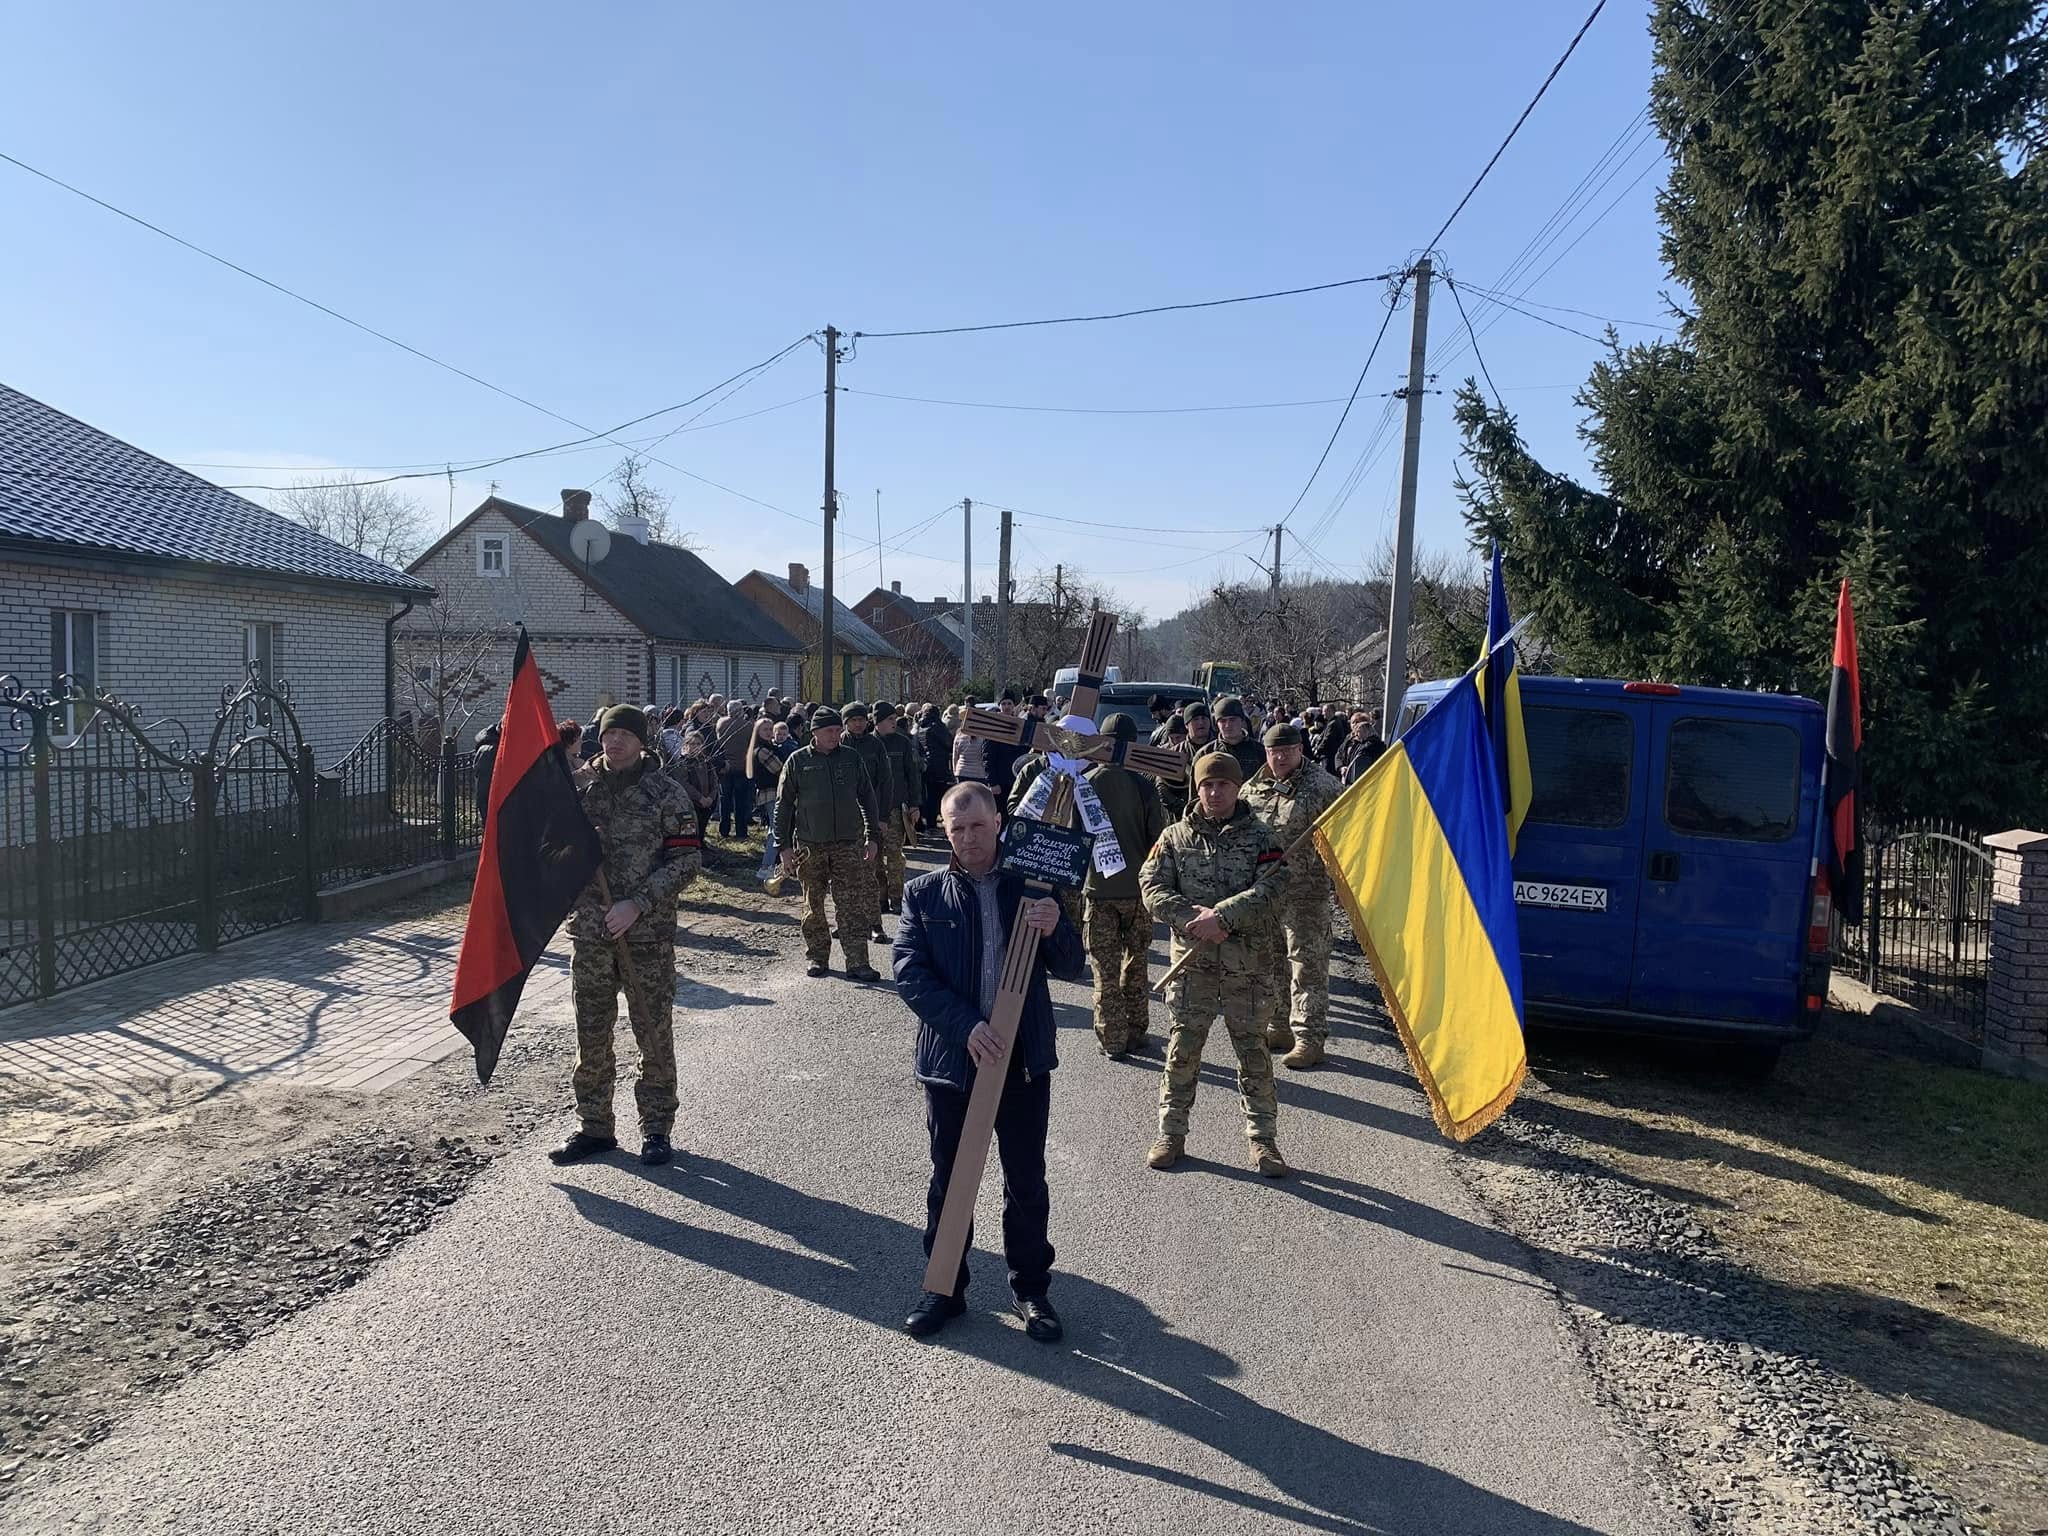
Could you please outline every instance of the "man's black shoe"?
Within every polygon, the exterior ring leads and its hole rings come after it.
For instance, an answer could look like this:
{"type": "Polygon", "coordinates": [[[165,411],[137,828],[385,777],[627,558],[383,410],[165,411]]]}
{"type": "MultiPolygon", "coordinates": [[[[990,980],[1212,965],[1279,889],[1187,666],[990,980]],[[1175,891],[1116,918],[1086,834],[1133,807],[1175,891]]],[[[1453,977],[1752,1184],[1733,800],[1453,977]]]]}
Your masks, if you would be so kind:
{"type": "Polygon", "coordinates": [[[849,967],[846,972],[847,977],[852,980],[865,983],[878,983],[881,979],[880,973],[872,967],[866,965],[858,967],[849,967]]]}
{"type": "Polygon", "coordinates": [[[1024,1322],[1027,1335],[1033,1340],[1044,1343],[1058,1342],[1063,1336],[1063,1326],[1057,1313],[1044,1296],[1017,1297],[1012,1307],[1024,1322]]]}
{"type": "Polygon", "coordinates": [[[615,1137],[594,1135],[580,1128],[548,1153],[549,1160],[559,1166],[615,1150],[618,1144],[615,1137]]]}
{"type": "Polygon", "coordinates": [[[649,1166],[657,1166],[669,1163],[672,1157],[672,1145],[669,1137],[664,1134],[649,1134],[644,1140],[640,1156],[641,1164],[649,1166]]]}
{"type": "Polygon", "coordinates": [[[904,1331],[914,1337],[927,1337],[937,1332],[951,1319],[965,1313],[966,1307],[963,1299],[925,1291],[903,1322],[904,1331]]]}
{"type": "Polygon", "coordinates": [[[813,962],[807,966],[806,975],[811,978],[823,978],[830,974],[829,965],[825,963],[813,962]]]}
{"type": "Polygon", "coordinates": [[[889,939],[881,924],[877,922],[872,929],[869,935],[870,942],[881,944],[889,943],[889,939]]]}

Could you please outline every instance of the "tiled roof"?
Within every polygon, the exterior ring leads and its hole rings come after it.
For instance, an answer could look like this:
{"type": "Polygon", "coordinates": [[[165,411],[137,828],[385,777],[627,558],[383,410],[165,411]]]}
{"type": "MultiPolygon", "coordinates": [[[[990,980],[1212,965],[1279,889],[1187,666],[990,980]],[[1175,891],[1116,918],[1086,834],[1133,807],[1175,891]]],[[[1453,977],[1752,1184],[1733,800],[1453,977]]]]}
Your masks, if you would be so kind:
{"type": "MultiPolygon", "coordinates": [[[[590,585],[652,639],[724,651],[803,653],[804,645],[693,552],[660,542],[641,546],[629,535],[613,530],[608,557],[588,568],[590,585]]],[[[586,569],[570,548],[571,520],[493,497],[496,508],[579,573],[586,569]]]]}
{"type": "MultiPolygon", "coordinates": [[[[833,602],[835,647],[855,654],[883,659],[901,659],[901,654],[891,643],[865,622],[861,620],[841,601],[835,598],[833,602]]],[[[800,593],[785,579],[758,570],[750,573],[764,581],[801,609],[815,622],[822,618],[822,589],[813,583],[800,593]]]]}
{"type": "Polygon", "coordinates": [[[81,558],[128,558],[156,562],[187,562],[415,597],[431,595],[432,586],[333,542],[290,520],[127,444],[7,386],[0,384],[0,541],[75,550],[81,558]]]}

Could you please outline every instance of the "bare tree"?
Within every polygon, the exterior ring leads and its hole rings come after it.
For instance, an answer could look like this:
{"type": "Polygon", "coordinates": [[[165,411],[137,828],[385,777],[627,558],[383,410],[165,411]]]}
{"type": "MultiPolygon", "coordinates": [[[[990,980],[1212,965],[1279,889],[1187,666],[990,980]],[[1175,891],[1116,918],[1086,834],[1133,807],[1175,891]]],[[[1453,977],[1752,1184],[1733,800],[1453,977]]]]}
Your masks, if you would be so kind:
{"type": "Polygon", "coordinates": [[[613,470],[610,480],[613,490],[601,498],[600,505],[615,523],[622,517],[639,517],[646,521],[651,541],[686,549],[697,549],[697,541],[672,525],[672,495],[649,482],[646,459],[629,455],[613,470]]]}
{"type": "MultiPolygon", "coordinates": [[[[1098,610],[1117,614],[1120,631],[1134,630],[1145,622],[1141,611],[1124,608],[1113,591],[1089,579],[1075,567],[1062,566],[1038,571],[1021,584],[1010,610],[1010,666],[1013,679],[1023,680],[1032,689],[1048,688],[1058,668],[1076,663],[1090,621],[1098,610]]],[[[1111,661],[1119,661],[1123,650],[1113,645],[1111,661]]]]}
{"type": "Polygon", "coordinates": [[[337,472],[315,477],[302,477],[273,495],[273,509],[323,536],[388,566],[403,567],[425,546],[425,515],[419,502],[390,485],[365,482],[350,474],[337,472]]]}
{"type": "Polygon", "coordinates": [[[496,664],[504,655],[508,626],[479,611],[439,598],[414,610],[394,633],[397,710],[414,718],[421,743],[431,745],[447,734],[460,734],[479,706],[496,704],[510,681],[497,675],[496,664]]]}

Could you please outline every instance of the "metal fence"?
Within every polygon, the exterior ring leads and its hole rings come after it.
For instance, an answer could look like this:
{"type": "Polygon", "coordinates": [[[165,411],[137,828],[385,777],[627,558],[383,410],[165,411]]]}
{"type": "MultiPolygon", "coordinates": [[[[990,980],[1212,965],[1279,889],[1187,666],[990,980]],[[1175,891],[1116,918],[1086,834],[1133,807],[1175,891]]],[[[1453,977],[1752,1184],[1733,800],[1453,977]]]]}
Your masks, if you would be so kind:
{"type": "Polygon", "coordinates": [[[314,916],[320,889],[453,857],[482,842],[473,753],[457,753],[452,739],[427,749],[411,719],[381,722],[340,762],[322,773],[303,738],[286,684],[271,684],[253,672],[237,686],[225,689],[205,749],[196,751],[180,722],[144,720],[122,700],[71,677],[44,691],[0,677],[0,721],[17,740],[0,740],[0,1008],[174,957],[314,916]]]}
{"type": "Polygon", "coordinates": [[[1967,1038],[1981,1039],[1988,982],[1992,917],[1992,860],[1975,832],[1956,823],[1925,820],[1870,831],[1865,858],[1865,920],[1860,926],[1840,925],[1836,942],[1836,966],[1881,993],[1912,1004],[1933,1021],[1967,1038]]]}

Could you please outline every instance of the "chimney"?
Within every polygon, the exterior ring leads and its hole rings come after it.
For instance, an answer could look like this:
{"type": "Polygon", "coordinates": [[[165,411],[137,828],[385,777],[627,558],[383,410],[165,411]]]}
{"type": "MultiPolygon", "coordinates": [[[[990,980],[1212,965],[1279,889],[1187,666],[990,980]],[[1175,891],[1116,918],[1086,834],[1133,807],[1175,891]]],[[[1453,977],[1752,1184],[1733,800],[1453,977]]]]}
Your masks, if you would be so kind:
{"type": "Polygon", "coordinates": [[[591,492],[586,489],[563,489],[559,493],[565,519],[572,524],[589,519],[591,492]]]}
{"type": "Polygon", "coordinates": [[[950,604],[950,600],[948,596],[941,594],[932,600],[933,606],[940,608],[945,608],[950,604]]]}
{"type": "Polygon", "coordinates": [[[992,605],[994,600],[992,596],[984,595],[979,598],[979,603],[983,606],[992,605]]]}
{"type": "Polygon", "coordinates": [[[634,514],[623,513],[615,515],[614,526],[618,532],[633,539],[643,545],[649,544],[651,531],[648,520],[644,517],[634,514]]]}
{"type": "Polygon", "coordinates": [[[808,591],[808,570],[806,565],[796,562],[790,562],[788,566],[788,583],[798,595],[808,591]]]}
{"type": "Polygon", "coordinates": [[[902,585],[900,580],[891,582],[891,590],[893,594],[900,595],[902,591],[902,585]]]}

